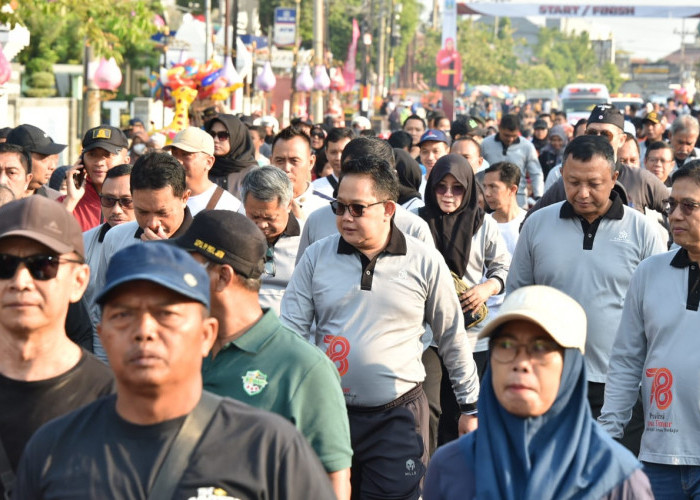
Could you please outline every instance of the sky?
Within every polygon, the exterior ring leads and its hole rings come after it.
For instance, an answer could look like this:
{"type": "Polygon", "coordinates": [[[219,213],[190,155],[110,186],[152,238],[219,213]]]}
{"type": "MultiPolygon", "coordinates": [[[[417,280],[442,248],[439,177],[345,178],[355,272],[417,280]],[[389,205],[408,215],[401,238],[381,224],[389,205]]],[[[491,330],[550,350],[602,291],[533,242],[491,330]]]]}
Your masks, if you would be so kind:
{"type": "MultiPolygon", "coordinates": [[[[683,24],[682,19],[666,19],[644,18],[628,19],[598,18],[595,26],[603,31],[613,31],[616,50],[624,50],[632,53],[632,58],[641,58],[653,61],[659,59],[680,48],[681,42],[681,36],[677,32],[682,32],[683,24]]],[[[696,6],[700,4],[699,0],[671,0],[662,2],[645,0],[616,0],[610,1],[592,0],[584,1],[562,0],[543,0],[539,2],[535,0],[510,0],[510,3],[541,3],[572,4],[655,5],[696,6]]],[[[686,32],[696,32],[698,19],[686,19],[684,26],[686,32]]],[[[424,17],[430,13],[432,6],[432,0],[421,0],[426,7],[424,11],[424,17]]],[[[529,20],[539,25],[544,25],[544,17],[533,17],[529,20]]],[[[689,35],[685,39],[687,45],[694,41],[694,37],[689,35]]],[[[509,0],[499,0],[503,2],[509,0]]]]}

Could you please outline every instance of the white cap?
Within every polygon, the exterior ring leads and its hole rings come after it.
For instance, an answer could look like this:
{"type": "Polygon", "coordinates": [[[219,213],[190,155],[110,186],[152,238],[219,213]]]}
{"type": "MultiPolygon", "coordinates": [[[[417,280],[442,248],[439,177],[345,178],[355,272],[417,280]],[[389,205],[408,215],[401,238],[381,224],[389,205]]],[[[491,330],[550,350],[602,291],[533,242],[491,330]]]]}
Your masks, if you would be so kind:
{"type": "Polygon", "coordinates": [[[488,337],[496,331],[505,323],[515,320],[525,320],[536,324],[548,333],[561,347],[579,349],[581,353],[585,353],[587,322],[585,311],[575,300],[566,294],[552,287],[540,285],[534,285],[517,289],[506,296],[497,316],[484,327],[478,337],[483,338],[488,337]]]}
{"type": "Polygon", "coordinates": [[[201,152],[208,154],[210,156],[214,156],[214,141],[212,136],[203,130],[195,127],[188,127],[178,133],[175,137],[172,144],[165,147],[170,148],[174,147],[190,153],[201,152]]]}

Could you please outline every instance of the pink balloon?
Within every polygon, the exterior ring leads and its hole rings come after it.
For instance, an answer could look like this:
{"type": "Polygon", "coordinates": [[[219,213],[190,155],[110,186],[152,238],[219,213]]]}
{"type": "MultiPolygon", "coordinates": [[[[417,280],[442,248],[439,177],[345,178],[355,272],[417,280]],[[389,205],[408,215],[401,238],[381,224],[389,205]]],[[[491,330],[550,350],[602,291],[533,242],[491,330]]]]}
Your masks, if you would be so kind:
{"type": "Polygon", "coordinates": [[[10,79],[11,75],[11,66],[4,54],[0,46],[0,85],[4,84],[10,79]]]}
{"type": "Polygon", "coordinates": [[[98,89],[114,91],[122,84],[122,73],[114,58],[110,58],[108,62],[105,58],[101,58],[99,65],[94,76],[94,81],[98,89]]]}

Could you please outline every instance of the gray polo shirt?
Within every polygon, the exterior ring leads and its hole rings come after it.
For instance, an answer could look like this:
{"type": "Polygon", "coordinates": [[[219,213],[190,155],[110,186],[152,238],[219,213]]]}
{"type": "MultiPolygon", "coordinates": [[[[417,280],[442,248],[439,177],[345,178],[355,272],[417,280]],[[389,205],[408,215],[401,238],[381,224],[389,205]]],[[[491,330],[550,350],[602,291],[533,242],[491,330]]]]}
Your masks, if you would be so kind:
{"type": "Polygon", "coordinates": [[[535,284],[552,286],[566,293],[579,302],[586,312],[588,322],[585,357],[588,380],[592,382],[605,383],[609,356],[620,319],[625,296],[632,274],[643,259],[666,250],[666,244],[651,221],[635,210],[623,205],[615,191],[611,195],[613,203],[607,213],[591,224],[576,215],[568,201],[560,202],[539,210],[525,221],[513,257],[507,283],[507,293],[521,287],[535,284]]]}
{"type": "Polygon", "coordinates": [[[282,321],[311,340],[311,325],[316,320],[316,337],[322,340],[322,348],[339,369],[346,403],[355,406],[375,406],[387,404],[412,389],[426,377],[422,362],[424,321],[430,324],[460,404],[475,404],[478,397],[478,378],[464,327],[463,316],[446,263],[437,250],[401,232],[394,225],[388,247],[371,261],[336,234],[315,243],[308,248],[297,265],[282,302],[282,321]]]}
{"type": "Polygon", "coordinates": [[[259,303],[263,309],[272,308],[278,316],[280,312],[280,305],[287,286],[294,270],[301,231],[299,222],[294,215],[290,213],[288,222],[284,231],[273,245],[269,245],[273,250],[272,259],[274,263],[274,276],[267,274],[263,274],[262,279],[262,284],[259,294],[259,303]]]}
{"type": "Polygon", "coordinates": [[[700,350],[700,268],[697,262],[691,262],[686,250],[682,249],[653,256],[641,263],[631,280],[625,301],[622,317],[610,358],[608,381],[605,388],[605,400],[599,422],[613,437],[622,437],[624,426],[629,421],[641,382],[645,424],[639,458],[648,462],[675,465],[700,466],[700,365],[697,361],[697,354],[700,350]]]}

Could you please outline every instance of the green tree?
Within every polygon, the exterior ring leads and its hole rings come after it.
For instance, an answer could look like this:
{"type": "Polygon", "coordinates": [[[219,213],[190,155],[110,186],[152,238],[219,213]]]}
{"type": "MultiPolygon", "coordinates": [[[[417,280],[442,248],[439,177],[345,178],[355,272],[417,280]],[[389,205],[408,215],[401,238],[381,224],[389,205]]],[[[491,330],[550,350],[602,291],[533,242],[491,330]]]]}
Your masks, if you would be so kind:
{"type": "MultiPolygon", "coordinates": [[[[55,62],[77,62],[85,41],[91,46],[96,56],[113,57],[121,64],[127,54],[135,55],[153,51],[155,46],[150,39],[158,30],[154,23],[154,17],[161,9],[159,0],[121,0],[117,2],[95,2],[91,0],[23,0],[13,12],[0,12],[0,22],[21,23],[31,31],[30,46],[25,49],[28,53],[41,56],[43,59],[55,62]]],[[[10,0],[0,0],[0,7],[10,4],[10,0]]],[[[28,60],[31,56],[19,56],[28,60]]]]}

